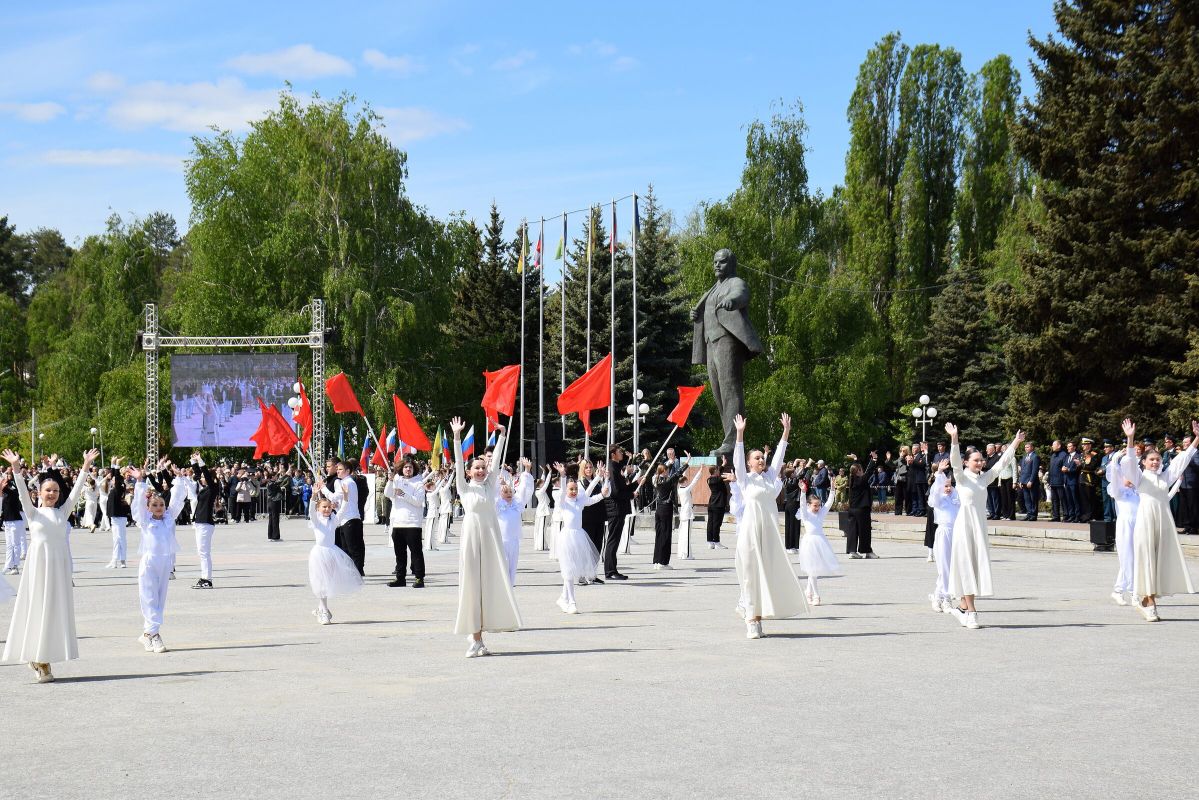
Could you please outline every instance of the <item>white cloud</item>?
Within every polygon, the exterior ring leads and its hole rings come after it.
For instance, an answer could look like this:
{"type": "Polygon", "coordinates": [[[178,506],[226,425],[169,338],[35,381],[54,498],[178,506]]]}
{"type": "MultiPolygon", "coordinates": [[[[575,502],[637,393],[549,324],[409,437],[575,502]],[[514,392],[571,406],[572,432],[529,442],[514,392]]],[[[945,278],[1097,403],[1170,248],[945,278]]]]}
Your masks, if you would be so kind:
{"type": "Polygon", "coordinates": [[[518,69],[524,66],[536,58],[536,52],[526,49],[518,52],[511,56],[498,60],[492,64],[492,69],[499,71],[510,71],[518,69]]]}
{"type": "Polygon", "coordinates": [[[225,64],[230,68],[249,74],[270,74],[286,79],[316,78],[337,75],[352,75],[354,71],[353,66],[346,60],[334,55],[319,51],[309,44],[300,44],[274,52],[255,54],[244,54],[231,59],[225,64]]]}
{"type": "Polygon", "coordinates": [[[389,56],[377,49],[367,49],[362,54],[363,60],[369,65],[377,70],[395,73],[401,76],[407,76],[423,70],[423,65],[415,58],[407,55],[389,56]]]}
{"type": "Polygon", "coordinates": [[[48,122],[66,112],[65,107],[58,103],[46,101],[48,102],[24,103],[0,103],[0,114],[12,115],[25,122],[38,123],[48,122]]]}
{"type": "Polygon", "coordinates": [[[86,81],[88,88],[98,92],[110,92],[118,90],[124,86],[124,79],[115,73],[104,71],[92,74],[86,81]]]}
{"type": "Polygon", "coordinates": [[[114,149],[52,149],[39,154],[36,159],[41,163],[58,166],[104,167],[134,167],[145,166],[178,170],[182,169],[183,157],[137,150],[116,148],[114,149]]]}
{"type": "Polygon", "coordinates": [[[108,109],[107,116],[112,123],[126,129],[154,126],[176,131],[193,133],[206,131],[210,126],[237,131],[248,129],[250,121],[259,119],[278,104],[276,90],[254,90],[246,88],[239,79],[227,78],[218,81],[183,84],[154,81],[128,87],[108,109]]]}
{"type": "Polygon", "coordinates": [[[612,61],[611,66],[614,71],[625,71],[635,68],[639,63],[637,59],[630,56],[624,55],[616,58],[612,61]]]}
{"type": "Polygon", "coordinates": [[[384,132],[395,144],[404,144],[439,135],[456,133],[469,129],[469,124],[461,118],[446,116],[430,110],[418,107],[378,107],[374,109],[384,121],[384,132]]]}
{"type": "Polygon", "coordinates": [[[589,56],[607,62],[609,67],[614,71],[625,71],[635,68],[640,63],[637,59],[631,56],[621,54],[618,48],[612,43],[597,39],[594,39],[587,44],[572,44],[566,49],[569,54],[577,56],[589,56]]]}

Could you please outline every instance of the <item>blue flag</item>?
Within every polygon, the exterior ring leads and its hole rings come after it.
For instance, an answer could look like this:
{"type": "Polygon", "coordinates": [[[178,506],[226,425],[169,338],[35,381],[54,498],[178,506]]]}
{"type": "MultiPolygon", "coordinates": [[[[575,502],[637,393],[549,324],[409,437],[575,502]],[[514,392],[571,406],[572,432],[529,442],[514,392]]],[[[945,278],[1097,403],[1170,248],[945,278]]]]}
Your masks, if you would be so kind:
{"type": "Polygon", "coordinates": [[[339,432],[337,454],[339,460],[345,460],[344,439],[344,425],[339,425],[339,432]]]}

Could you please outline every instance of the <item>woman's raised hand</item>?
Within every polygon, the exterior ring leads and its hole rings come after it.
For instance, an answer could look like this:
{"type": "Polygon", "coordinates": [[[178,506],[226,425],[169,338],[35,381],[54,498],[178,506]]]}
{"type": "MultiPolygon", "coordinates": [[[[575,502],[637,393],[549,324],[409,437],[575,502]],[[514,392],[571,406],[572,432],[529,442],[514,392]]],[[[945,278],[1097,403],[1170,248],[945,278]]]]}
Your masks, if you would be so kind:
{"type": "Polygon", "coordinates": [[[1135,425],[1130,418],[1125,418],[1122,423],[1122,429],[1126,437],[1130,438],[1130,439],[1135,437],[1136,426],[1135,425]]]}
{"type": "Polygon", "coordinates": [[[958,433],[958,428],[955,424],[950,422],[946,422],[944,430],[945,429],[946,433],[950,435],[952,439],[956,440],[958,433]]]}
{"type": "Polygon", "coordinates": [[[1199,420],[1195,420],[1193,419],[1191,423],[1193,434],[1195,438],[1199,438],[1199,420]]]}
{"type": "Polygon", "coordinates": [[[5,448],[1,454],[14,470],[19,466],[20,460],[20,455],[8,448],[5,448]]]}
{"type": "Polygon", "coordinates": [[[461,433],[465,428],[465,421],[460,417],[456,416],[452,418],[450,423],[452,432],[456,435],[461,433]]]}
{"type": "Polygon", "coordinates": [[[784,411],[780,416],[780,420],[783,430],[783,437],[786,438],[791,428],[791,418],[789,414],[784,411]]]}
{"type": "Polygon", "coordinates": [[[1017,445],[1022,444],[1026,437],[1026,433],[1022,430],[1017,430],[1015,437],[1015,442],[1017,445]]]}
{"type": "Polygon", "coordinates": [[[741,414],[737,414],[734,419],[734,423],[735,429],[739,432],[743,433],[745,429],[746,425],[746,419],[741,414]]]}
{"type": "Polygon", "coordinates": [[[560,462],[554,462],[553,466],[556,471],[562,476],[565,472],[565,466],[560,462]]]}

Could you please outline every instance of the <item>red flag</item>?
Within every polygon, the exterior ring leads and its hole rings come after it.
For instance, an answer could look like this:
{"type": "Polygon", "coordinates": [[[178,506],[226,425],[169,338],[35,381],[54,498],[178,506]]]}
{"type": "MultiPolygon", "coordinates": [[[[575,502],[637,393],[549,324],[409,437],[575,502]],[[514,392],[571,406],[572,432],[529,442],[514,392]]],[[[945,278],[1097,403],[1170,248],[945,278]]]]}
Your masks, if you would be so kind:
{"type": "Polygon", "coordinates": [[[680,386],[676,387],[679,394],[679,402],[666,418],[679,427],[684,427],[690,413],[699,396],[704,392],[705,384],[697,387],[680,386]]]}
{"type": "Polygon", "coordinates": [[[519,382],[521,366],[519,364],[506,366],[496,371],[483,373],[486,383],[486,388],[481,405],[485,411],[489,420],[494,420],[498,422],[498,417],[501,413],[507,416],[513,416],[519,382]]]}
{"type": "Polygon", "coordinates": [[[260,423],[254,432],[250,435],[249,439],[255,443],[256,447],[253,456],[254,459],[259,459],[269,450],[272,443],[272,439],[267,408],[260,398],[258,398],[261,414],[260,423]]]}
{"type": "MultiPolygon", "coordinates": [[[[371,458],[371,463],[383,467],[385,470],[388,466],[387,459],[384,451],[384,447],[376,447],[371,458]]],[[[387,433],[385,424],[382,424],[380,429],[379,442],[387,442],[387,433]]]]}
{"type": "Polygon", "coordinates": [[[433,447],[409,408],[397,395],[393,394],[393,407],[399,439],[406,444],[414,447],[421,451],[431,451],[433,447]]]}
{"type": "Polygon", "coordinates": [[[344,372],[333,376],[326,380],[325,391],[336,413],[353,412],[365,416],[363,411],[344,372]]]}
{"type": "Polygon", "coordinates": [[[543,232],[540,234],[535,248],[533,266],[539,269],[542,265],[542,248],[543,232]]]}
{"type": "Polygon", "coordinates": [[[610,403],[612,354],[610,353],[576,380],[561,394],[557,402],[558,414],[578,413],[584,428],[589,436],[591,432],[589,411],[608,407],[610,403]]]}
{"type": "Polygon", "coordinates": [[[286,455],[300,441],[293,428],[284,418],[278,408],[273,405],[266,408],[267,423],[271,434],[271,448],[268,454],[273,455],[286,455]]]}
{"type": "Polygon", "coordinates": [[[301,444],[302,449],[309,450],[311,446],[312,430],[312,408],[304,387],[302,383],[300,385],[300,394],[301,404],[299,408],[293,411],[293,420],[300,425],[302,433],[301,444]]]}

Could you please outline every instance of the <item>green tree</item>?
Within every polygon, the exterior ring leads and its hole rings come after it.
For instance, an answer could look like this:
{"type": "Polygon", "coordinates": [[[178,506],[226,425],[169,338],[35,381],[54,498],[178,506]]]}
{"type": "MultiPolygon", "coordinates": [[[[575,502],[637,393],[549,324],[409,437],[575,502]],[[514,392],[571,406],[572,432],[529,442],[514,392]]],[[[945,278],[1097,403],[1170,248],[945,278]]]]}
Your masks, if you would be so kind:
{"type": "Polygon", "coordinates": [[[1135,4],[1104,2],[1057,3],[1054,10],[1061,36],[1031,41],[1037,60],[1032,69],[1040,92],[1026,105],[1016,132],[1017,148],[1042,179],[1043,218],[1030,227],[1035,244],[1021,259],[1020,290],[998,306],[1011,331],[1006,354],[1015,379],[1009,416],[1028,427],[1036,440],[1081,432],[1112,433],[1123,415],[1132,415],[1146,431],[1159,430],[1195,396],[1188,389],[1188,334],[1197,328],[1199,253],[1199,179],[1193,155],[1199,142],[1199,18],[1184,4],[1161,0],[1135,4]]]}

